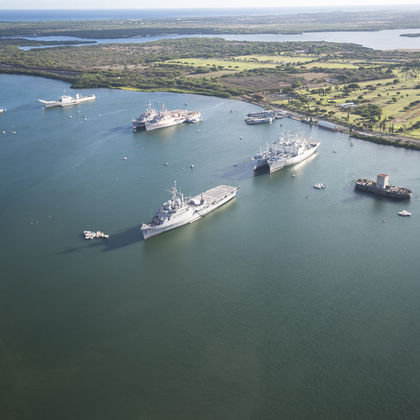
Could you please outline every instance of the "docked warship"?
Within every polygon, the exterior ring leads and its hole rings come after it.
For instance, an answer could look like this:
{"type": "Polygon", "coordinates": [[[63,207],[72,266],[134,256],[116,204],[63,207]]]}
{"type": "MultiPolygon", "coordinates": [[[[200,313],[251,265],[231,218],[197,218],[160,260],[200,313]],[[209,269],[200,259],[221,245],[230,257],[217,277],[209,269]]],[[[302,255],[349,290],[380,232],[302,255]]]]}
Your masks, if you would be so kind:
{"type": "Polygon", "coordinates": [[[274,172],[288,166],[291,166],[301,162],[311,156],[318,148],[321,142],[310,141],[305,139],[299,138],[290,139],[286,140],[282,138],[280,140],[272,142],[265,150],[260,152],[252,157],[254,172],[265,167],[268,167],[270,173],[274,172]]]}
{"type": "Polygon", "coordinates": [[[93,94],[85,97],[77,93],[74,97],[68,95],[64,95],[60,97],[57,101],[51,101],[39,99],[39,103],[40,101],[43,105],[44,104],[45,109],[47,109],[55,107],[65,107],[79,104],[87,102],[95,101],[97,97],[93,94]]]}
{"type": "Polygon", "coordinates": [[[389,185],[389,176],[385,174],[377,174],[377,182],[367,179],[360,179],[356,180],[355,187],[358,190],[371,193],[373,194],[395,199],[400,200],[410,199],[414,193],[409,189],[405,188],[391,185],[389,185]]]}
{"type": "Polygon", "coordinates": [[[245,122],[250,125],[265,123],[270,123],[275,119],[280,119],[286,116],[286,113],[283,111],[265,110],[263,111],[248,113],[246,119],[245,117],[245,122]]]}
{"type": "Polygon", "coordinates": [[[138,119],[132,120],[132,126],[134,131],[144,128],[147,131],[151,131],[156,129],[168,127],[184,123],[196,123],[202,121],[201,112],[184,110],[167,110],[163,104],[160,112],[148,105],[147,110],[140,115],[138,119]]]}
{"type": "Polygon", "coordinates": [[[157,235],[195,221],[199,219],[227,202],[235,197],[239,187],[235,187],[224,185],[220,185],[193,197],[186,197],[181,193],[178,192],[175,181],[174,185],[170,191],[172,195],[170,200],[162,204],[152,219],[146,224],[142,224],[141,231],[145,240],[157,235]]]}
{"type": "Polygon", "coordinates": [[[149,102],[147,109],[136,119],[132,119],[132,126],[134,131],[140,130],[145,128],[145,123],[151,121],[159,113],[156,109],[152,107],[151,103],[149,102]]]}

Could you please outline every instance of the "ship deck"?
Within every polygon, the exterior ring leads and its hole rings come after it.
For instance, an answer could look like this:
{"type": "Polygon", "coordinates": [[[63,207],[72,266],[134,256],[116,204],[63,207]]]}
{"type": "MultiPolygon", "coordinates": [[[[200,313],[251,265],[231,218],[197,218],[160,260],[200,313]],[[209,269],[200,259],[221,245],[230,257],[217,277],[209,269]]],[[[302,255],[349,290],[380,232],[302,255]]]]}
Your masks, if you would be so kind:
{"type": "Polygon", "coordinates": [[[230,186],[226,185],[220,185],[218,186],[208,190],[203,193],[205,199],[207,203],[211,204],[219,201],[229,195],[233,194],[237,189],[237,187],[230,186]]]}

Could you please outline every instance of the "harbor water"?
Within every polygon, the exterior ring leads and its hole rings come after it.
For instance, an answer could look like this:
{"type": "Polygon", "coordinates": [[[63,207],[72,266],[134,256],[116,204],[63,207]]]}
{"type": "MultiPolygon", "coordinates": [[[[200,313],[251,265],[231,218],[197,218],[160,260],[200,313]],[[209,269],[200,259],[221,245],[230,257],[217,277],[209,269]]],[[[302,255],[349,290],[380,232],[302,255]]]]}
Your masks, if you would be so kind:
{"type": "Polygon", "coordinates": [[[420,152],[378,145],[288,119],[250,127],[243,122],[247,113],[260,109],[248,103],[205,96],[95,89],[80,92],[96,95],[97,101],[73,107],[44,110],[38,101],[75,93],[64,82],[24,76],[0,75],[0,108],[8,109],[0,117],[0,165],[0,386],[2,397],[0,419],[304,419],[375,419],[416,418],[420,410],[420,291],[418,250],[420,222],[420,152]],[[170,195],[168,191],[175,179],[183,194],[194,195],[220,184],[240,186],[237,198],[197,222],[144,241],[139,228],[170,195]],[[282,133],[299,134],[321,142],[318,152],[305,162],[272,174],[254,176],[250,157],[282,133]],[[203,122],[148,132],[131,132],[131,120],[143,112],[150,100],[153,105],[202,111],[203,122]],[[375,178],[378,173],[390,174],[390,183],[412,189],[415,195],[409,202],[396,202],[353,191],[356,178],[375,178]],[[83,240],[83,230],[103,231],[110,239],[83,240]],[[414,214],[409,219],[397,216],[403,208],[414,214]],[[326,183],[326,189],[314,190],[314,183],[326,183]]]}
{"type": "MultiPolygon", "coordinates": [[[[414,34],[419,32],[419,29],[409,29],[397,29],[374,31],[355,31],[307,32],[300,34],[221,34],[213,35],[209,34],[179,35],[161,35],[142,37],[105,39],[85,39],[67,36],[32,36],[25,37],[25,39],[42,41],[91,41],[99,44],[124,43],[142,43],[156,41],[162,39],[177,39],[191,37],[216,38],[222,38],[228,41],[278,42],[324,42],[355,43],[365,47],[380,50],[411,49],[420,49],[420,38],[400,36],[404,34],[414,34]]],[[[20,49],[25,50],[44,48],[51,48],[55,45],[37,47],[29,46],[21,46],[20,49]]],[[[73,46],[82,46],[87,44],[76,44],[73,46]]]]}

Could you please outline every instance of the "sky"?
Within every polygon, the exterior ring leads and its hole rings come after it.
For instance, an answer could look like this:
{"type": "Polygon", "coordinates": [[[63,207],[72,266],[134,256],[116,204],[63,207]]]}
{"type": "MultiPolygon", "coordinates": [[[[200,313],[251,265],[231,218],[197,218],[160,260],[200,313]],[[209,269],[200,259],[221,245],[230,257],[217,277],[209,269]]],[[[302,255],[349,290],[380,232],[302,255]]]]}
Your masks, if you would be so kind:
{"type": "Polygon", "coordinates": [[[331,6],[335,7],[346,6],[379,6],[397,4],[418,5],[420,8],[420,0],[404,0],[399,3],[395,0],[257,0],[180,0],[160,0],[153,2],[142,0],[71,0],[71,2],[58,2],[55,0],[0,0],[0,9],[125,9],[172,8],[213,8],[268,7],[304,7],[331,6]]]}

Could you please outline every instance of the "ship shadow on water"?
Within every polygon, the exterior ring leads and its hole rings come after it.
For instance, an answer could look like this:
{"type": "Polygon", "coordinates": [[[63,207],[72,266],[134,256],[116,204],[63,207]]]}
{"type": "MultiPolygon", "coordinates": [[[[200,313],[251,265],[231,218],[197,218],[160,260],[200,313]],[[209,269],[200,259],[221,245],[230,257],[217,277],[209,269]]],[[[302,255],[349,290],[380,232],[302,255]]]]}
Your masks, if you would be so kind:
{"type": "Polygon", "coordinates": [[[220,176],[224,178],[230,179],[236,181],[242,181],[254,177],[253,165],[251,161],[246,161],[235,164],[233,164],[232,167],[222,169],[220,176]]]}
{"type": "Polygon", "coordinates": [[[58,253],[62,255],[72,253],[87,248],[102,248],[102,252],[106,252],[111,251],[129,246],[135,244],[135,243],[144,241],[142,234],[138,225],[113,234],[111,232],[108,239],[94,239],[90,241],[85,240],[81,234],[80,238],[85,243],[79,247],[69,248],[58,253]],[[87,246],[85,242],[89,242],[87,246]]]}
{"type": "Polygon", "coordinates": [[[99,239],[97,246],[101,246],[103,248],[102,252],[106,252],[132,245],[138,242],[144,241],[139,225],[126,229],[115,234],[110,234],[110,238],[99,242],[99,239]]]}

